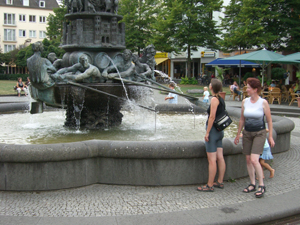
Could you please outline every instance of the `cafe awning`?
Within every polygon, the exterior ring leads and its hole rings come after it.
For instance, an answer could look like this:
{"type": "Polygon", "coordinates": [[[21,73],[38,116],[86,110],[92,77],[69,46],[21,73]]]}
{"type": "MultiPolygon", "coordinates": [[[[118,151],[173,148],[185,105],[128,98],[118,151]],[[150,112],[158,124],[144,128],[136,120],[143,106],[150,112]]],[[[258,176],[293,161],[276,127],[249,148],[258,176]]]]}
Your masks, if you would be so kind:
{"type": "Polygon", "coordinates": [[[169,59],[167,58],[155,58],[156,63],[157,65],[169,59]]]}
{"type": "Polygon", "coordinates": [[[205,64],[205,66],[216,67],[216,66],[221,67],[252,67],[260,67],[260,65],[256,63],[243,60],[228,60],[220,58],[218,58],[209,63],[205,64]]]}

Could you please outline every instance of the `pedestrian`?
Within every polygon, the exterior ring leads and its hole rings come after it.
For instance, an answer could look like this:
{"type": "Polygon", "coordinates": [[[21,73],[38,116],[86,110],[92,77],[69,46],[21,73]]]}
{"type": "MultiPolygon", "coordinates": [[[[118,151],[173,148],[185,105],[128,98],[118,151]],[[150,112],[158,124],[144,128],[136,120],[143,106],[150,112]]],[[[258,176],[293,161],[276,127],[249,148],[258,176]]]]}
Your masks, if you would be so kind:
{"type": "MultiPolygon", "coordinates": [[[[177,104],[178,102],[178,95],[174,93],[172,93],[170,92],[166,98],[165,96],[165,100],[169,100],[169,103],[172,104],[177,104]]],[[[173,82],[169,84],[169,88],[173,90],[175,89],[175,85],[173,82]]]]}
{"type": "Polygon", "coordinates": [[[223,179],[224,177],[226,166],[223,154],[222,140],[224,136],[224,131],[218,131],[213,125],[215,118],[222,113],[225,109],[225,104],[224,99],[220,97],[219,93],[222,89],[222,84],[220,80],[216,79],[212,79],[209,88],[212,94],[211,103],[207,110],[208,115],[208,119],[206,123],[206,128],[205,143],[208,162],[208,171],[209,173],[207,185],[197,188],[198,191],[207,192],[213,192],[215,187],[223,189],[224,187],[223,179]],[[214,182],[217,170],[217,164],[218,166],[218,178],[216,182],[214,182]]]}
{"type": "Polygon", "coordinates": [[[290,72],[287,70],[285,74],[284,73],[285,85],[289,85],[289,82],[290,72]]]}
{"type": "Polygon", "coordinates": [[[209,95],[208,88],[205,86],[203,90],[204,90],[203,95],[203,101],[204,103],[208,103],[209,101],[209,95]]]}
{"type": "MultiPolygon", "coordinates": [[[[266,140],[264,146],[263,152],[259,159],[259,162],[263,169],[264,166],[267,170],[271,171],[270,172],[270,174],[269,178],[273,178],[274,177],[275,169],[272,168],[269,164],[265,162],[265,160],[269,160],[273,159],[272,152],[271,154],[271,149],[267,139],[266,140]]],[[[267,130],[266,128],[266,132],[269,132],[268,128],[267,130]]],[[[264,179],[264,174],[263,177],[264,179]]]]}
{"type": "Polygon", "coordinates": [[[239,142],[240,134],[243,127],[244,127],[242,140],[243,146],[243,152],[246,156],[246,160],[248,173],[250,178],[250,184],[242,192],[248,193],[256,191],[255,175],[256,173],[259,182],[258,191],[254,193],[257,198],[263,197],[266,190],[263,179],[263,171],[259,161],[260,156],[263,152],[265,142],[266,138],[266,129],[265,125],[264,116],[266,116],[267,121],[269,130],[269,134],[268,141],[271,147],[274,147],[275,143],[272,136],[272,132],[273,128],[271,114],[269,105],[267,101],[259,96],[261,90],[261,86],[260,81],[256,78],[247,78],[247,93],[249,97],[242,101],[241,116],[239,122],[238,131],[234,143],[237,145],[239,142]]]}

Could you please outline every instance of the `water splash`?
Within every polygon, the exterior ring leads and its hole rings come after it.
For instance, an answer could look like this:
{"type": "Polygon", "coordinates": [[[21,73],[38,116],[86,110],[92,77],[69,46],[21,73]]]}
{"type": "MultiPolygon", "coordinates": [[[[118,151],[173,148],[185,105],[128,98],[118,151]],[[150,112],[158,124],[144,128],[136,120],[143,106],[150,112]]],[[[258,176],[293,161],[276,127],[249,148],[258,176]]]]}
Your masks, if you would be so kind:
{"type": "Polygon", "coordinates": [[[109,96],[107,102],[107,106],[106,119],[107,119],[106,124],[106,128],[104,129],[108,130],[109,128],[109,108],[110,98],[109,96]]]}
{"type": "MultiPolygon", "coordinates": [[[[181,93],[182,94],[184,94],[180,88],[177,84],[177,83],[173,81],[171,77],[170,77],[166,74],[163,72],[158,70],[154,70],[154,71],[166,80],[170,82],[168,83],[173,83],[175,87],[174,90],[175,90],[181,93]]],[[[191,107],[190,112],[193,113],[194,117],[194,129],[195,127],[195,112],[193,104],[185,98],[184,98],[187,104],[191,107]]]]}
{"type": "Polygon", "coordinates": [[[61,99],[61,104],[63,110],[65,107],[65,103],[66,91],[66,87],[59,87],[61,99]]]}
{"type": "Polygon", "coordinates": [[[120,79],[125,92],[126,98],[129,100],[128,94],[122,78],[119,71],[117,67],[111,58],[107,55],[104,56],[107,57],[111,62],[115,68],[118,74],[120,79]]]}
{"type": "Polygon", "coordinates": [[[74,112],[73,110],[75,121],[75,126],[76,130],[78,130],[80,129],[80,125],[81,113],[82,112],[85,98],[85,89],[78,87],[71,87],[71,93],[73,97],[73,104],[74,112]]]}

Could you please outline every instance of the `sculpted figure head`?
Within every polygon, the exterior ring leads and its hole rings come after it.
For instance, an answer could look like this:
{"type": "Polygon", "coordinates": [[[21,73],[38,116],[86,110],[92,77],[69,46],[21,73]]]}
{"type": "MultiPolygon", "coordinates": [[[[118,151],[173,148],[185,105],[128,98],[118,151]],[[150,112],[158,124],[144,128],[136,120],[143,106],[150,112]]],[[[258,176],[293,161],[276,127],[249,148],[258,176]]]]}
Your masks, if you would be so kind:
{"type": "Polygon", "coordinates": [[[125,49],[123,53],[123,57],[125,61],[127,61],[131,60],[132,56],[132,53],[129,49],[125,49]]]}
{"type": "Polygon", "coordinates": [[[156,53],[156,52],[155,48],[153,44],[149,45],[146,47],[146,56],[149,58],[154,57],[156,53]]]}
{"type": "Polygon", "coordinates": [[[89,66],[88,58],[87,55],[83,54],[79,57],[79,63],[81,63],[84,68],[88,68],[89,66]]]}
{"type": "Polygon", "coordinates": [[[32,50],[35,52],[40,52],[38,51],[42,52],[44,50],[43,45],[44,44],[40,41],[33,43],[32,46],[32,50]]]}
{"type": "Polygon", "coordinates": [[[53,53],[49,53],[47,57],[51,62],[52,64],[57,58],[56,54],[52,52],[53,53]]]}
{"type": "Polygon", "coordinates": [[[132,60],[135,64],[139,64],[140,62],[139,61],[139,57],[137,55],[133,54],[132,55],[132,60]]]}

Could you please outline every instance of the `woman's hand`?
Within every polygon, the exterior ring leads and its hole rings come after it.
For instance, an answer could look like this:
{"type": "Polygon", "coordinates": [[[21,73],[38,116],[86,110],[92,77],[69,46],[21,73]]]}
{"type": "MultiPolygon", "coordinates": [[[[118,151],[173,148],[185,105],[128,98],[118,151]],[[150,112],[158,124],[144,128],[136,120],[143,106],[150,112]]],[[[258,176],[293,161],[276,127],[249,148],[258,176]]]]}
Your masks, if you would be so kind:
{"type": "Polygon", "coordinates": [[[240,137],[241,136],[237,135],[234,141],[234,142],[236,146],[239,142],[240,137]]]}
{"type": "Polygon", "coordinates": [[[206,134],[204,138],[207,143],[209,140],[209,133],[206,133],[206,134]]]}
{"type": "Polygon", "coordinates": [[[275,145],[275,144],[274,140],[272,136],[271,137],[269,136],[268,140],[270,147],[274,147],[275,145]]]}

